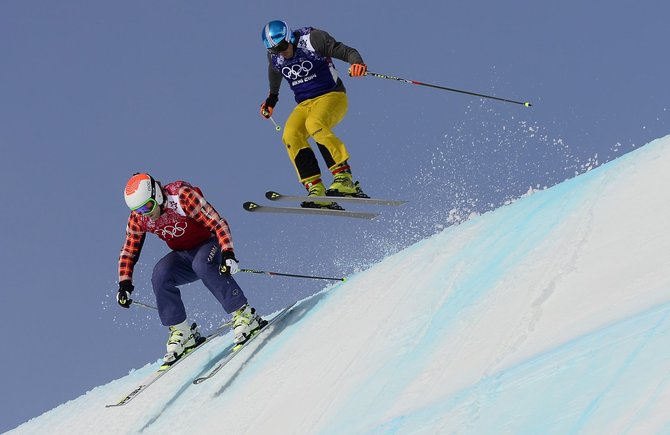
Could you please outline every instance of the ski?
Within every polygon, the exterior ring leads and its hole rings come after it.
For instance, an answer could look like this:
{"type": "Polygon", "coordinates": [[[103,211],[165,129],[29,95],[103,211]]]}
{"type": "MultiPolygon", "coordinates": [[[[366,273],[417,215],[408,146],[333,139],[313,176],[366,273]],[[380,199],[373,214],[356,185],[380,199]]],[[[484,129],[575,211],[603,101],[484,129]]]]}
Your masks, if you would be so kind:
{"type": "Polygon", "coordinates": [[[225,356],[206,374],[193,380],[193,384],[199,384],[213,377],[217,373],[238,354],[239,354],[241,349],[245,347],[255,339],[267,331],[270,326],[285,316],[297,303],[294,303],[283,309],[264,326],[263,328],[253,335],[245,342],[232,348],[226,356],[225,356]]]}
{"type": "Polygon", "coordinates": [[[190,352],[184,354],[178,359],[170,365],[161,364],[158,370],[154,372],[148,377],[138,386],[118,402],[113,404],[106,405],[106,408],[123,406],[127,404],[159,379],[169,371],[196,351],[201,348],[212,339],[220,335],[230,327],[232,323],[230,322],[226,322],[220,326],[213,332],[209,335],[198,345],[190,350],[190,352]]]}
{"type": "Polygon", "coordinates": [[[310,215],[333,216],[367,219],[373,219],[380,215],[378,213],[350,211],[342,210],[336,210],[324,208],[313,208],[291,207],[263,206],[253,202],[245,202],[243,206],[245,210],[250,212],[271,213],[303,214],[310,215]]]}
{"type": "Polygon", "coordinates": [[[404,204],[408,201],[400,200],[392,200],[371,198],[342,196],[300,196],[286,195],[273,191],[267,191],[265,194],[266,198],[273,201],[334,201],[340,203],[345,203],[373,205],[399,206],[404,204]]]}

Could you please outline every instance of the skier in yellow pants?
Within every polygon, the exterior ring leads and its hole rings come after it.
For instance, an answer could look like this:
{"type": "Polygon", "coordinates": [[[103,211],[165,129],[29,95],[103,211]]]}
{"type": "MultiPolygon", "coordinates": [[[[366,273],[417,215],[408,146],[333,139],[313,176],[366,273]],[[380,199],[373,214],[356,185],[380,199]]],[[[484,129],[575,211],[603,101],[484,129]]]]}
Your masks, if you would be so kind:
{"type": "MultiPolygon", "coordinates": [[[[262,38],[268,51],[270,94],[261,106],[261,115],[269,119],[277,102],[282,77],[286,79],[294,93],[297,105],[286,122],[282,139],[300,181],[308,191],[309,196],[366,196],[359,187],[358,182],[354,182],[348,160],[350,156],[345,145],[331,130],[343,119],[348,109],[348,101],[345,88],[334,67],[332,57],[351,63],[349,74],[355,77],[365,76],[367,69],[358,51],[339,42],[324,31],[307,27],[292,32],[284,21],[270,21],[263,29],[262,38]],[[307,141],[310,136],[314,139],[325,162],[333,176],[333,183],[326,189],[321,178],[321,172],[314,152],[307,141]]],[[[331,202],[304,202],[302,207],[337,207],[331,202]]]]}

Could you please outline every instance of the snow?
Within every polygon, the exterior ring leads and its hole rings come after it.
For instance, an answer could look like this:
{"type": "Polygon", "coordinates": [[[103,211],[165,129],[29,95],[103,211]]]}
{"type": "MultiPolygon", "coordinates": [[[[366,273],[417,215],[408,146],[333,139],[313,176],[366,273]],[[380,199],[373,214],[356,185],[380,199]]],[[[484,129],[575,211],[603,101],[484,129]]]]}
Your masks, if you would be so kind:
{"type": "Polygon", "coordinates": [[[123,408],[104,408],[132,390],[159,365],[157,360],[31,420],[10,432],[15,434],[126,433],[290,433],[299,434],[404,433],[514,434],[615,433],[670,433],[670,234],[665,228],[670,219],[670,135],[582,175],[446,229],[303,301],[244,350],[213,378],[197,386],[191,381],[214,366],[231,340],[230,334],[213,340],[123,408]]]}

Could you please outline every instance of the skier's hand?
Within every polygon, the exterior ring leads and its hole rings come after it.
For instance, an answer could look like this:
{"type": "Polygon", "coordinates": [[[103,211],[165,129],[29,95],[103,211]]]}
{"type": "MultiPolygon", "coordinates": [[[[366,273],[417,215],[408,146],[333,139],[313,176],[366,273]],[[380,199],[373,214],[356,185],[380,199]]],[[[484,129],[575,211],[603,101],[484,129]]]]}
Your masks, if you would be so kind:
{"type": "Polygon", "coordinates": [[[262,104],[260,110],[260,115],[266,119],[269,119],[272,115],[274,106],[278,103],[278,94],[270,93],[266,99],[262,104]]]}
{"type": "Polygon", "coordinates": [[[219,269],[220,274],[225,275],[231,275],[237,273],[240,269],[238,264],[238,260],[236,259],[233,251],[227,250],[229,251],[222,251],[222,262],[219,269]]]}
{"type": "Polygon", "coordinates": [[[129,298],[134,289],[134,287],[131,280],[124,280],[119,282],[119,289],[117,295],[117,301],[120,306],[125,308],[129,308],[133,300],[129,298]]]}
{"type": "Polygon", "coordinates": [[[367,72],[367,68],[366,64],[356,63],[358,64],[352,64],[349,68],[348,72],[350,77],[358,77],[365,76],[367,72]]]}

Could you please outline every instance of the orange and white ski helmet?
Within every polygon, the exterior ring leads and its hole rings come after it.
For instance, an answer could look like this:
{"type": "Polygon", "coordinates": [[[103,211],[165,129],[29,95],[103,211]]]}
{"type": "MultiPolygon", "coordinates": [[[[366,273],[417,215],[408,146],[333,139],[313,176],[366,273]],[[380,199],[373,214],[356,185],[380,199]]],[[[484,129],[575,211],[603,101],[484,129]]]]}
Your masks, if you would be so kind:
{"type": "Polygon", "coordinates": [[[128,181],[125,187],[124,198],[127,205],[132,211],[144,205],[150,200],[154,200],[159,206],[163,204],[164,199],[160,185],[147,173],[135,173],[128,181]]]}

